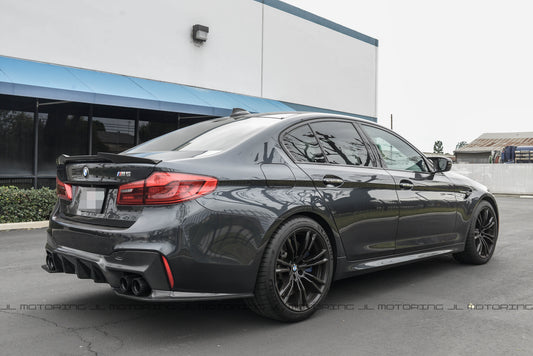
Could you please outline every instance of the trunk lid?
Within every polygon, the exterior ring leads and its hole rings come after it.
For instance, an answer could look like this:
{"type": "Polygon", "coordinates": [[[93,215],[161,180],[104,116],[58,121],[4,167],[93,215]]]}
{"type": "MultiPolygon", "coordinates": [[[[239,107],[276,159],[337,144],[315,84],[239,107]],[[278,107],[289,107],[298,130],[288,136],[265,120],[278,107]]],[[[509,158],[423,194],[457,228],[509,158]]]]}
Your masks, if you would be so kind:
{"type": "Polygon", "coordinates": [[[151,175],[160,160],[123,155],[104,153],[99,153],[95,155],[73,156],[61,155],[57,161],[57,176],[59,180],[72,186],[72,201],[59,199],[59,218],[82,223],[123,228],[130,227],[138,218],[144,208],[136,206],[120,206],[116,204],[117,192],[120,185],[144,179],[151,175]]]}

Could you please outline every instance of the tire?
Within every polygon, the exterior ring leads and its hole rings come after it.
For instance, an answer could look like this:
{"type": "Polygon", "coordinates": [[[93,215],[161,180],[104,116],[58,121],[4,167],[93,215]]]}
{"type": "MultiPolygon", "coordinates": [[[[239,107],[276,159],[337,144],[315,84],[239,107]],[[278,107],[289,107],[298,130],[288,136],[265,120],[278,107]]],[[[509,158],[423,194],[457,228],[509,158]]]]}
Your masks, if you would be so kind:
{"type": "Polygon", "coordinates": [[[498,236],[499,221],[493,206],[488,201],[481,201],[473,214],[471,224],[466,238],[464,251],[459,253],[453,254],[454,258],[461,263],[478,265],[487,263],[491,258],[494,252],[498,236]]]}
{"type": "Polygon", "coordinates": [[[265,317],[286,322],[294,322],[303,320],[311,316],[317,309],[328,293],[332,281],[334,261],[333,251],[326,232],[316,221],[305,217],[297,217],[289,220],[281,225],[272,237],[267,246],[259,270],[253,298],[245,300],[251,310],[265,317]]]}

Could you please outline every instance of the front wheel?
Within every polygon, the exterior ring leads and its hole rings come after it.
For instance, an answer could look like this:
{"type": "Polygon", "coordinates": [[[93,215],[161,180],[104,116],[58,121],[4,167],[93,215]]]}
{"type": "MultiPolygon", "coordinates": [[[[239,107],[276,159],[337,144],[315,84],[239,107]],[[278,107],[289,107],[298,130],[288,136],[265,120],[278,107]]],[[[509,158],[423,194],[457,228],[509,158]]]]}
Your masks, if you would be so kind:
{"type": "Polygon", "coordinates": [[[492,205],[488,201],[483,201],[479,203],[473,216],[468,235],[466,239],[464,251],[453,255],[455,259],[462,263],[473,264],[483,264],[488,262],[493,255],[498,236],[498,232],[499,224],[496,212],[492,205]]]}
{"type": "Polygon", "coordinates": [[[324,229],[314,220],[304,217],[298,217],[290,220],[280,226],[270,241],[265,251],[256,282],[254,297],[246,301],[252,310],[266,317],[278,320],[292,322],[305,319],[315,312],[321,302],[327,294],[332,280],[333,270],[333,253],[331,244],[324,229]]]}

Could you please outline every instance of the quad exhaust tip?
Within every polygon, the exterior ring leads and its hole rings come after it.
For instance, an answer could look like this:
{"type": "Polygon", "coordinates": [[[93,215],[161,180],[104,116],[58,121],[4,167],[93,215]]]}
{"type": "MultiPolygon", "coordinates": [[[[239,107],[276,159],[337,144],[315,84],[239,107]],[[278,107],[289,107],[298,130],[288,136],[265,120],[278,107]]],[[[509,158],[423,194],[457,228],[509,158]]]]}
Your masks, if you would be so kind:
{"type": "Polygon", "coordinates": [[[122,294],[132,294],[135,296],[142,297],[147,296],[151,293],[151,289],[146,280],[142,277],[126,276],[122,276],[119,281],[119,292],[122,294]]]}
{"type": "MultiPolygon", "coordinates": [[[[120,278],[119,283],[118,292],[122,294],[132,294],[138,297],[143,297],[147,296],[152,292],[151,288],[146,280],[142,277],[138,275],[124,275],[120,278]]],[[[41,266],[50,273],[61,271],[59,270],[62,268],[59,268],[53,255],[47,254],[45,261],[46,265],[41,266]]]]}
{"type": "Polygon", "coordinates": [[[133,278],[130,276],[125,276],[121,278],[120,277],[119,286],[119,292],[123,294],[127,294],[131,292],[132,282],[133,278]]]}
{"type": "Polygon", "coordinates": [[[141,277],[140,277],[133,279],[131,287],[132,293],[136,296],[146,296],[150,294],[151,290],[151,289],[145,279],[141,277]]]}

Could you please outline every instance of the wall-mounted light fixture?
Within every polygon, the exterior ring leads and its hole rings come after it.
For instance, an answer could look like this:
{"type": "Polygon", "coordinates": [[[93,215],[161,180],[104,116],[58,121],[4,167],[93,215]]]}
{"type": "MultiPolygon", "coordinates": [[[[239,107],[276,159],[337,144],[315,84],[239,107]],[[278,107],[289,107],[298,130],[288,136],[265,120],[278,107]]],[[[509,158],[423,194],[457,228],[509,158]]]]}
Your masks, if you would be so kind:
{"type": "Polygon", "coordinates": [[[209,27],[197,24],[193,26],[192,33],[192,37],[194,41],[199,42],[203,42],[207,41],[207,37],[209,32],[209,27]]]}

